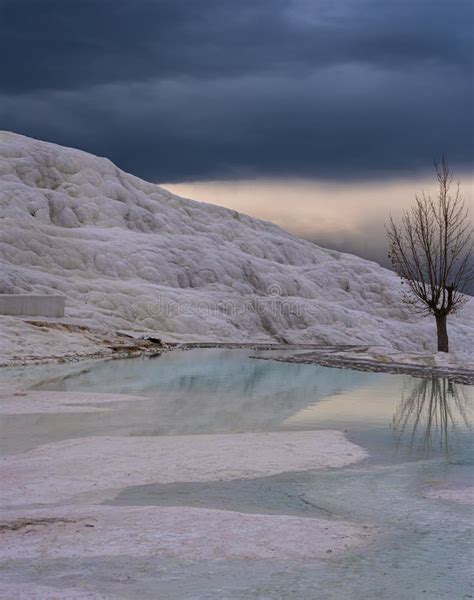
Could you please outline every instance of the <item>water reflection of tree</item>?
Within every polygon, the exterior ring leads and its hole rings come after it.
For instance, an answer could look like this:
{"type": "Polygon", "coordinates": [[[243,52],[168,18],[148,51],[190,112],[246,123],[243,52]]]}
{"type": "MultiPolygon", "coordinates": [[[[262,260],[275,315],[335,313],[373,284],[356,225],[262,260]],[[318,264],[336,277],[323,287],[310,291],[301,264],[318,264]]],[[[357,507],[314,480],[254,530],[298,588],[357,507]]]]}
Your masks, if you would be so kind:
{"type": "Polygon", "coordinates": [[[472,430],[472,411],[464,387],[443,378],[413,380],[408,395],[404,395],[393,416],[392,426],[397,442],[398,449],[407,444],[411,452],[418,452],[427,456],[438,450],[444,452],[448,456],[459,433],[463,430],[472,430]]]}

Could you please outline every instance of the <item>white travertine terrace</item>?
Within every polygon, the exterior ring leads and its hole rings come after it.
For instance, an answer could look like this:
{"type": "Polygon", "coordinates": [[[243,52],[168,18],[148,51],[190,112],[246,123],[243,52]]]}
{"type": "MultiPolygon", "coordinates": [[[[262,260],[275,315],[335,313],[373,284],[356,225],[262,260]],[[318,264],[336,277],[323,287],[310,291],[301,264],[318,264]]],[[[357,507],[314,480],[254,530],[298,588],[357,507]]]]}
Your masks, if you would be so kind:
{"type": "MultiPolygon", "coordinates": [[[[372,262],[319,247],[287,233],[276,226],[218,206],[186,200],[124,172],[108,160],[83,152],[5,132],[0,133],[0,294],[64,294],[71,320],[109,332],[120,329],[151,330],[170,339],[240,341],[275,341],[371,344],[381,352],[433,352],[435,347],[435,321],[411,314],[401,301],[399,280],[393,273],[372,262]]],[[[464,309],[450,320],[451,348],[459,360],[474,346],[474,299],[470,299],[464,309]]],[[[0,327],[12,332],[11,318],[0,319],[0,327]]]]}
{"type": "Polygon", "coordinates": [[[309,431],[143,437],[93,437],[76,439],[44,445],[28,452],[4,458],[0,463],[0,477],[4,487],[1,501],[3,506],[26,506],[39,503],[46,504],[69,500],[80,494],[94,494],[103,498],[102,493],[128,485],[140,485],[148,483],[167,483],[183,481],[197,482],[257,478],[285,472],[340,467],[357,462],[368,455],[363,449],[348,441],[340,431],[309,431]]]}

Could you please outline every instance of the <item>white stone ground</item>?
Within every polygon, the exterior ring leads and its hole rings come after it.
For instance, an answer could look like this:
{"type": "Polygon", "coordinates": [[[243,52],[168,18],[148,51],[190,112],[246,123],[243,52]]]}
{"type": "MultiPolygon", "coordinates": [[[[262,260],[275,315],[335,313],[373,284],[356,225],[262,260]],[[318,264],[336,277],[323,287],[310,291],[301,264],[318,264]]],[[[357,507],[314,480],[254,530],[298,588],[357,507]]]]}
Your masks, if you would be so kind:
{"type": "Polygon", "coordinates": [[[10,316],[0,315],[0,330],[2,342],[0,350],[0,366],[8,366],[14,364],[25,364],[35,361],[43,361],[59,359],[75,359],[93,356],[100,352],[107,354],[112,354],[110,350],[104,347],[104,334],[94,333],[86,331],[68,329],[67,326],[55,326],[54,320],[48,321],[35,318],[38,322],[44,321],[41,325],[31,323],[26,319],[10,316]]]}
{"type": "Polygon", "coordinates": [[[25,453],[4,458],[0,464],[0,478],[3,482],[2,505],[10,507],[73,501],[79,494],[99,494],[102,499],[125,486],[157,483],[213,481],[262,477],[285,472],[346,466],[367,456],[362,449],[346,440],[342,433],[335,431],[297,431],[291,432],[172,436],[156,437],[92,437],[49,444],[25,453]]]}
{"type": "Polygon", "coordinates": [[[61,392],[57,391],[33,391],[19,388],[11,383],[0,381],[0,415],[32,414],[78,413],[105,412],[110,411],[117,402],[121,403],[141,400],[136,396],[132,396],[102,393],[61,392]]]}
{"type": "MultiPolygon", "coordinates": [[[[347,549],[365,543],[374,533],[374,529],[361,523],[277,514],[250,514],[241,512],[182,506],[112,506],[98,504],[114,496],[126,486],[156,483],[214,481],[262,477],[285,472],[342,467],[363,459],[367,452],[350,442],[338,431],[254,433],[157,437],[91,437],[48,444],[24,453],[3,457],[0,461],[0,478],[2,482],[0,517],[0,559],[2,563],[33,561],[36,569],[54,560],[97,559],[120,560],[124,557],[184,561],[191,563],[240,560],[301,561],[328,560],[347,549]]],[[[95,410],[113,410],[112,402],[131,401],[129,396],[95,394],[23,391],[20,387],[5,383],[0,388],[0,405],[4,414],[17,414],[59,412],[81,412],[89,406],[95,410]]],[[[21,567],[12,566],[7,570],[0,584],[0,600],[103,600],[110,597],[95,592],[89,581],[87,591],[74,587],[61,577],[54,581],[58,588],[23,581],[21,567]]]]}
{"type": "Polygon", "coordinates": [[[118,600],[112,596],[68,588],[64,588],[60,590],[52,587],[27,583],[9,583],[0,581],[0,599],[3,600],[92,600],[118,600]]]}
{"type": "Polygon", "coordinates": [[[461,488],[431,488],[424,492],[424,496],[433,499],[459,503],[474,506],[474,485],[461,488]]]}
{"type": "Polygon", "coordinates": [[[364,541],[369,535],[370,529],[357,525],[329,520],[282,515],[250,514],[223,510],[189,507],[118,507],[114,506],[64,507],[43,510],[3,512],[1,524],[7,518],[10,525],[20,524],[19,529],[10,529],[3,532],[0,559],[22,558],[35,559],[81,558],[95,556],[147,556],[151,555],[189,560],[242,560],[263,559],[286,560],[308,560],[322,558],[364,541]]]}

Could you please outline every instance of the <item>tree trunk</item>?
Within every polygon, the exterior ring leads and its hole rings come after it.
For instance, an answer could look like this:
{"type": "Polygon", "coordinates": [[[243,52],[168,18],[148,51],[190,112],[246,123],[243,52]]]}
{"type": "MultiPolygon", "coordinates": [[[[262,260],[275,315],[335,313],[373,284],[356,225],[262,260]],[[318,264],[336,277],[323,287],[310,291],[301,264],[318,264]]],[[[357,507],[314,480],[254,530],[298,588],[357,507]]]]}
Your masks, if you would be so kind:
{"type": "Polygon", "coordinates": [[[444,352],[448,353],[449,351],[448,337],[447,328],[447,320],[446,315],[436,315],[437,334],[438,348],[438,352],[444,352]]]}

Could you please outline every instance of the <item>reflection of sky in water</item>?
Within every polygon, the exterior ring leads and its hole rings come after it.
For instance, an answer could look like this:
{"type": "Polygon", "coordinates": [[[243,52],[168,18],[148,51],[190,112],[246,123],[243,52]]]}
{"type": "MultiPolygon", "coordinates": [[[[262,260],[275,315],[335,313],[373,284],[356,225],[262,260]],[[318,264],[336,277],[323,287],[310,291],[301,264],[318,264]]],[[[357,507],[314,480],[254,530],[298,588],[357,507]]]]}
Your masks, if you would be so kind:
{"type": "MultiPolygon", "coordinates": [[[[329,600],[470,598],[472,562],[471,538],[472,510],[464,505],[434,500],[424,495],[426,488],[463,487],[472,483],[471,437],[473,387],[453,385],[442,379],[424,379],[250,359],[246,351],[197,350],[169,353],[154,359],[132,359],[3,370],[3,377],[49,378],[41,389],[139,394],[145,398],[108,405],[104,412],[89,413],[13,415],[0,417],[2,452],[17,452],[48,442],[93,435],[159,435],[245,431],[339,429],[371,452],[371,459],[345,468],[288,473],[248,480],[147,484],[120,489],[111,503],[128,506],[196,506],[246,512],[289,514],[333,518],[374,525],[381,531],[370,544],[324,561],[296,561],[290,565],[261,561],[216,561],[210,570],[208,563],[182,566],[172,563],[174,581],[179,582],[179,595],[168,594],[169,598],[182,598],[182,587],[188,585],[193,598],[227,597],[260,598],[315,598],[315,589],[329,600]],[[234,584],[241,592],[232,595],[234,584]]],[[[154,598],[162,583],[161,572],[140,563],[133,566],[141,572],[135,583],[127,581],[127,597],[154,598]]],[[[87,572],[102,567],[96,556],[91,564],[83,564],[87,572]]],[[[40,574],[48,579],[47,568],[58,570],[55,561],[40,574]]],[[[127,557],[127,570],[136,559],[127,557]]],[[[34,580],[38,582],[38,569],[34,570],[34,580]]]]}
{"type": "Polygon", "coordinates": [[[38,443],[89,435],[155,435],[322,429],[332,428],[345,431],[354,441],[374,452],[376,460],[413,457],[419,458],[440,453],[464,455],[471,445],[469,431],[472,420],[473,388],[446,383],[442,380],[422,380],[409,377],[251,359],[247,351],[201,349],[187,352],[171,352],[155,358],[129,359],[77,365],[59,365],[42,372],[40,366],[23,371],[33,377],[49,377],[38,388],[52,390],[121,393],[145,396],[143,400],[116,404],[114,410],[98,413],[50,415],[16,415],[2,419],[9,438],[16,447],[21,447],[20,439],[28,435],[38,443]]]}

